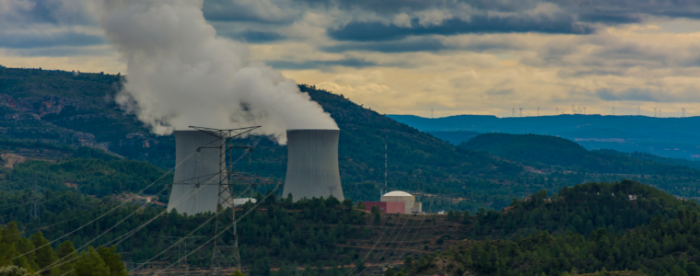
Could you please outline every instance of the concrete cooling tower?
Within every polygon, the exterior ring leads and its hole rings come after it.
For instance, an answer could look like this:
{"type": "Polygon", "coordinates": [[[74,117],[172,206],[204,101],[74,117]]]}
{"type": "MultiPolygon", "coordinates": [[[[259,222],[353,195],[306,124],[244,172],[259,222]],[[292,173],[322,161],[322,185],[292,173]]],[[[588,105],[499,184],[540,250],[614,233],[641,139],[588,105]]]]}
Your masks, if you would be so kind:
{"type": "Polygon", "coordinates": [[[288,148],[287,173],[283,192],[283,196],[286,197],[291,193],[295,201],[304,198],[322,197],[327,198],[331,195],[343,202],[344,198],[339,174],[338,159],[338,152],[339,130],[287,130],[288,148]]]}
{"type": "MultiPolygon", "coordinates": [[[[186,213],[190,215],[211,211],[215,213],[219,199],[220,147],[224,140],[201,131],[175,131],[176,147],[176,164],[180,164],[175,170],[174,181],[169,200],[167,210],[175,209],[180,213],[186,213]]],[[[224,195],[227,199],[229,194],[225,189],[224,195]]]]}

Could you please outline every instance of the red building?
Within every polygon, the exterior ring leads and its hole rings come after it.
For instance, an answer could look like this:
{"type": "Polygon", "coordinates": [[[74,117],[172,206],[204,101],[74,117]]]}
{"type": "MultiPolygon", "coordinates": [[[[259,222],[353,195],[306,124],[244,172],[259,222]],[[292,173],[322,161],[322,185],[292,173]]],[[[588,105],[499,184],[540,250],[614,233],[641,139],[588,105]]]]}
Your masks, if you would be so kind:
{"type": "Polygon", "coordinates": [[[377,206],[382,213],[405,213],[405,203],[403,202],[363,202],[364,206],[365,206],[366,210],[371,211],[372,207],[377,206]]]}

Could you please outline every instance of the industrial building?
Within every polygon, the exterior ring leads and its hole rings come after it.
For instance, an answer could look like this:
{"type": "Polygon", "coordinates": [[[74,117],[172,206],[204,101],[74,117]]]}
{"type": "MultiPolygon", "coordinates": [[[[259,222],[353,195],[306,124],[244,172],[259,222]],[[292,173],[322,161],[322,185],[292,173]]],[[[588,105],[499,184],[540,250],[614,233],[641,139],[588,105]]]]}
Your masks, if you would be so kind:
{"type": "MultiPolygon", "coordinates": [[[[176,149],[176,166],[174,180],[167,207],[168,212],[175,208],[180,213],[185,213],[191,215],[207,212],[216,212],[219,199],[221,144],[225,140],[204,132],[195,130],[186,130],[182,131],[175,131],[176,149]]],[[[225,198],[230,198],[226,193],[225,198]]]]}
{"type": "Polygon", "coordinates": [[[343,202],[344,197],[340,179],[338,163],[338,153],[339,129],[310,129],[308,130],[287,130],[287,137],[288,141],[287,146],[288,150],[287,171],[283,192],[283,196],[286,197],[291,193],[294,201],[304,198],[322,197],[327,198],[332,196],[343,202]]]}
{"type": "Polygon", "coordinates": [[[254,198],[235,198],[233,201],[234,206],[238,206],[243,205],[249,202],[253,204],[257,203],[257,200],[254,198]]]}
{"type": "Polygon", "coordinates": [[[381,212],[388,213],[403,213],[407,214],[414,213],[422,213],[422,204],[415,201],[415,196],[405,192],[401,191],[392,191],[381,196],[380,202],[364,202],[365,208],[368,210],[375,206],[379,208],[381,212]]]}

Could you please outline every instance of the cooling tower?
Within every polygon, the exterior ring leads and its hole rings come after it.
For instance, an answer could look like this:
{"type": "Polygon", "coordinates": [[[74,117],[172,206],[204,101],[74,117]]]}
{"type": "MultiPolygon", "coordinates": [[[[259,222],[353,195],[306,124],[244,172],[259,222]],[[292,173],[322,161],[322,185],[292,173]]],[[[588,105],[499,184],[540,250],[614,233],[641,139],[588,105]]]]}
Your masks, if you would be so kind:
{"type": "Polygon", "coordinates": [[[295,201],[304,198],[322,197],[327,198],[331,195],[343,202],[344,198],[339,174],[338,161],[338,152],[339,130],[327,130],[287,130],[288,150],[287,171],[283,195],[285,197],[291,193],[295,201]]]}
{"type": "MultiPolygon", "coordinates": [[[[180,164],[175,169],[174,181],[169,200],[167,210],[175,209],[180,213],[186,213],[190,215],[211,211],[216,212],[219,197],[220,147],[224,140],[204,132],[196,131],[175,131],[176,147],[176,164],[180,164]]],[[[224,192],[225,199],[229,197],[228,188],[224,192]]]]}

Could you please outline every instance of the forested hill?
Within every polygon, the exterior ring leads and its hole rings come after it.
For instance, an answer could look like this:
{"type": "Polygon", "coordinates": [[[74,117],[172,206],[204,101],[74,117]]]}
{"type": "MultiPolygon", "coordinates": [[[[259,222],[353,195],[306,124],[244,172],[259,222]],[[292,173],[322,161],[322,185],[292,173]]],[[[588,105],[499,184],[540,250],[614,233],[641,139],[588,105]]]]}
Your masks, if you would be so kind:
{"type": "MultiPolygon", "coordinates": [[[[468,197],[461,208],[471,208],[496,201],[502,207],[514,196],[524,196],[542,187],[517,186],[517,179],[530,178],[521,165],[496,159],[486,154],[461,149],[358,105],[343,97],[310,86],[300,85],[301,90],[308,93],[316,101],[336,120],[341,129],[339,154],[341,174],[347,196],[357,200],[375,199],[379,196],[378,183],[383,181],[383,154],[385,141],[389,149],[389,187],[417,192],[468,197]]],[[[124,77],[116,75],[76,73],[35,69],[0,68],[0,139],[11,141],[40,141],[44,144],[33,143],[25,147],[6,148],[5,152],[20,155],[33,155],[40,159],[52,160],[66,155],[57,153],[52,157],[43,145],[87,146],[106,150],[129,159],[146,161],[164,168],[170,168],[174,162],[174,140],[172,136],[154,137],[133,115],[125,115],[112,100],[124,77]]],[[[283,179],[286,167],[286,148],[276,144],[266,137],[253,137],[241,142],[256,145],[251,164],[237,165],[236,170],[243,170],[263,176],[283,179]]],[[[441,205],[439,198],[434,204],[441,205]]]]}
{"type": "Polygon", "coordinates": [[[401,268],[398,275],[499,275],[584,275],[589,272],[598,275],[700,275],[700,255],[698,234],[700,230],[699,208],[696,202],[679,200],[649,187],[628,181],[612,184],[590,183],[560,190],[558,194],[548,197],[544,191],[523,201],[516,201],[503,212],[483,212],[465,220],[476,238],[490,232],[492,239],[498,231],[503,239],[462,240],[453,244],[443,253],[426,256],[401,268]],[[523,231],[529,228],[533,230],[523,234],[508,235],[512,230],[523,231]],[[638,271],[635,273],[610,273],[606,271],[638,271]]]}
{"type": "Polygon", "coordinates": [[[476,115],[462,115],[431,119],[410,115],[387,115],[391,118],[416,128],[422,131],[450,131],[455,133],[452,137],[460,142],[468,140],[471,136],[471,132],[487,133],[496,132],[500,133],[553,135],[573,140],[589,149],[613,149],[624,152],[645,152],[664,157],[691,159],[700,158],[700,148],[697,148],[697,142],[700,138],[696,130],[700,125],[700,117],[670,118],[660,118],[645,116],[643,112],[641,116],[609,116],[576,114],[572,115],[516,117],[503,117],[476,115]],[[462,138],[458,139],[456,133],[465,131],[462,138]]]}
{"type": "MultiPolygon", "coordinates": [[[[414,193],[424,200],[424,208],[430,212],[453,208],[474,210],[483,207],[499,209],[507,205],[515,197],[523,197],[544,188],[551,190],[588,181],[612,181],[630,178],[654,185],[679,196],[698,197],[698,180],[694,173],[684,174],[655,169],[640,176],[637,170],[618,170],[612,175],[601,175],[581,168],[562,170],[559,164],[543,163],[534,167],[529,160],[503,156],[498,157],[486,152],[460,148],[354,103],[343,96],[300,84],[300,89],[321,105],[337,122],[341,130],[339,150],[339,162],[345,194],[353,200],[376,200],[379,195],[378,187],[383,181],[384,142],[388,144],[389,172],[389,187],[414,193]]],[[[5,165],[11,167],[12,160],[24,158],[52,161],[78,157],[91,157],[72,153],[80,146],[102,149],[131,160],[146,161],[165,169],[172,167],[174,162],[174,140],[172,136],[153,136],[133,115],[127,115],[112,101],[124,78],[118,75],[77,73],[34,69],[0,68],[0,145],[5,155],[5,165]]],[[[241,162],[234,169],[282,180],[286,169],[286,148],[276,144],[267,137],[251,137],[238,142],[257,146],[249,163],[241,162]]],[[[130,176],[125,176],[124,180],[98,182],[109,186],[100,188],[98,194],[110,191],[118,194],[126,186],[132,191],[143,184],[130,176]]],[[[32,173],[19,174],[8,182],[42,182],[44,178],[70,182],[72,175],[50,169],[39,173],[48,175],[35,181],[31,177],[32,173]]],[[[118,163],[95,163],[116,171],[121,171],[118,163]]],[[[1,169],[0,173],[9,176],[11,169],[1,169]]],[[[61,168],[41,165],[26,168],[61,168]]],[[[83,187],[99,187],[94,183],[83,187]]],[[[109,179],[98,175],[96,179],[109,179]]]]}
{"type": "Polygon", "coordinates": [[[497,156],[512,160],[517,160],[540,167],[559,166],[575,171],[597,173],[668,175],[696,175],[700,178],[700,170],[697,170],[697,162],[679,159],[662,158],[647,154],[626,154],[610,150],[603,150],[589,151],[578,144],[567,139],[546,135],[489,133],[479,135],[472,139],[459,145],[463,148],[473,150],[481,150],[497,156]],[[687,166],[692,165],[692,169],[687,166]]]}

